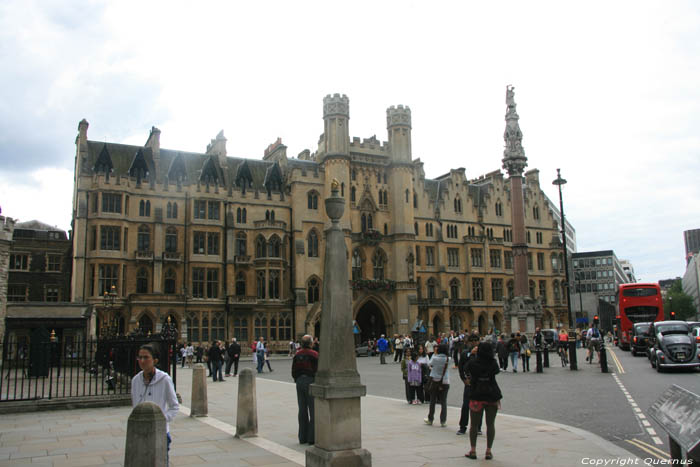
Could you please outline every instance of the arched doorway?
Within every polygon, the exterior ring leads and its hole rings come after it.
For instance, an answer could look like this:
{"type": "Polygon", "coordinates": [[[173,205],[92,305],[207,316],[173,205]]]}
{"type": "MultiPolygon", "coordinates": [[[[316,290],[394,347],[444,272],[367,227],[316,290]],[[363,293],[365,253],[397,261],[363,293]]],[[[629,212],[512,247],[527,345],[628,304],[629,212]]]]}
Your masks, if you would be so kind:
{"type": "Polygon", "coordinates": [[[153,322],[151,318],[146,314],[144,314],[139,321],[139,327],[143,333],[145,335],[149,335],[147,334],[153,333],[153,322]]]}
{"type": "Polygon", "coordinates": [[[494,329],[494,333],[502,333],[504,332],[503,325],[503,320],[502,316],[499,311],[493,314],[494,329]]]}
{"type": "Polygon", "coordinates": [[[437,338],[443,331],[443,326],[442,319],[440,315],[436,313],[433,318],[433,328],[432,335],[436,337],[437,338]]]}
{"type": "Polygon", "coordinates": [[[314,337],[316,337],[320,339],[320,333],[321,327],[320,318],[315,322],[314,327],[314,337]]]}
{"type": "Polygon", "coordinates": [[[487,320],[485,314],[481,313],[479,317],[478,322],[478,332],[480,336],[485,336],[487,333],[488,328],[487,327],[487,320]]]}
{"type": "Polygon", "coordinates": [[[542,328],[545,329],[551,329],[555,328],[554,321],[552,314],[548,311],[544,311],[542,317],[542,328]]]}
{"type": "Polygon", "coordinates": [[[382,312],[378,305],[372,300],[368,300],[358,311],[355,319],[361,332],[360,336],[361,342],[371,339],[376,339],[380,337],[380,335],[387,333],[385,320],[382,312]]]}
{"type": "Polygon", "coordinates": [[[453,312],[450,316],[450,329],[458,333],[462,330],[462,320],[459,313],[457,312],[453,312]]]}

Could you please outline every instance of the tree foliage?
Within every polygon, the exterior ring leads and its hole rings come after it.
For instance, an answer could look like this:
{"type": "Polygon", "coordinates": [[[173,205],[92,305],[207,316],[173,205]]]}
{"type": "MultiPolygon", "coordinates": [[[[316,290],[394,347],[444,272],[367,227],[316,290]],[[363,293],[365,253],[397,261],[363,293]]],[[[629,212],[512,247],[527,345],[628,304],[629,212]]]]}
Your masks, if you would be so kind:
{"type": "Polygon", "coordinates": [[[664,312],[667,319],[671,318],[671,312],[675,312],[675,319],[680,320],[692,320],[696,315],[696,309],[692,297],[685,293],[682,289],[682,283],[680,279],[677,279],[672,285],[668,292],[664,301],[664,312]]]}

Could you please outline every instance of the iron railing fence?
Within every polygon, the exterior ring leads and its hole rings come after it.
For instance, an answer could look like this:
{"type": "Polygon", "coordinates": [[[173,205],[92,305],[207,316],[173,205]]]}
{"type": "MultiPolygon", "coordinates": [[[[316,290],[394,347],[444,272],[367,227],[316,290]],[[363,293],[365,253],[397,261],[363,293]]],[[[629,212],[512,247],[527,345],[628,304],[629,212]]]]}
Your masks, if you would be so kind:
{"type": "Polygon", "coordinates": [[[43,399],[49,399],[129,394],[132,377],[140,371],[137,359],[138,351],[141,345],[151,343],[156,345],[160,353],[158,368],[169,373],[176,385],[176,342],[165,340],[158,336],[144,337],[122,337],[110,339],[77,339],[61,342],[23,340],[19,341],[13,339],[0,343],[2,347],[2,358],[0,362],[0,402],[43,399]]]}

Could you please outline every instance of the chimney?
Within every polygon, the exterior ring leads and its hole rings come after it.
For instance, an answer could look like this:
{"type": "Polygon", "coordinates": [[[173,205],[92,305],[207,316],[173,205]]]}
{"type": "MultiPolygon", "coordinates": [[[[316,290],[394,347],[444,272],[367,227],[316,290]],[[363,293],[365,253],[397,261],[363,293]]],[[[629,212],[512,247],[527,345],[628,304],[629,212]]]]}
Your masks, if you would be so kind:
{"type": "Polygon", "coordinates": [[[154,167],[154,175],[158,173],[159,164],[160,142],[160,136],[161,132],[157,127],[153,126],[144,147],[151,148],[152,152],[154,167]]]}
{"type": "Polygon", "coordinates": [[[227,157],[226,144],[227,140],[224,136],[223,129],[217,135],[215,139],[212,139],[210,144],[207,147],[206,155],[217,155],[218,157],[220,167],[225,170],[227,166],[227,157]]]}

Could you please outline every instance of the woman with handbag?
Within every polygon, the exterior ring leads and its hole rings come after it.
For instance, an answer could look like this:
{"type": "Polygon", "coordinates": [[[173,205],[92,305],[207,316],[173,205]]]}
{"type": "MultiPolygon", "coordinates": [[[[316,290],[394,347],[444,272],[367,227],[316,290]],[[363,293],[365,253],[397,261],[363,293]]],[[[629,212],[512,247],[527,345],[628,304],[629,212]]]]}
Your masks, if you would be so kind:
{"type": "Polygon", "coordinates": [[[500,406],[500,401],[503,396],[494,376],[500,372],[498,364],[494,358],[493,346],[487,342],[483,342],[478,345],[477,358],[468,362],[466,370],[471,376],[471,386],[472,390],[469,403],[471,423],[469,436],[471,449],[465,456],[471,459],[476,459],[477,428],[481,425],[483,415],[486,413],[487,446],[484,459],[492,459],[493,455],[491,451],[495,436],[495,419],[500,406]]]}
{"type": "Polygon", "coordinates": [[[433,356],[430,362],[431,370],[430,377],[428,381],[429,387],[428,392],[430,395],[430,405],[428,417],[423,420],[428,426],[433,424],[436,402],[440,401],[441,407],[440,420],[442,428],[446,426],[447,406],[447,394],[449,390],[449,372],[447,371],[449,358],[448,355],[449,347],[446,341],[438,345],[437,354],[433,356]]]}

